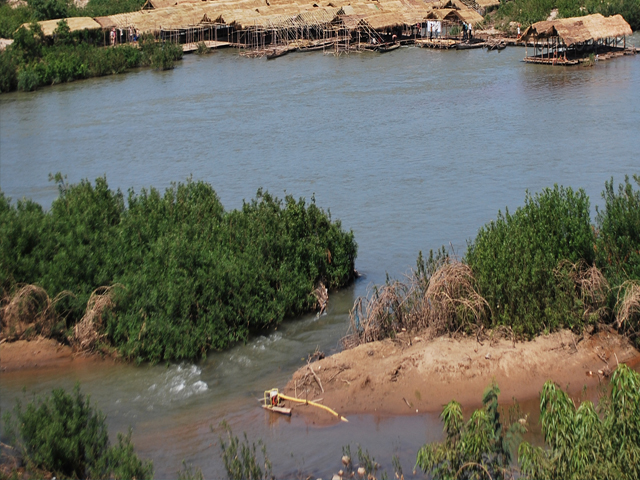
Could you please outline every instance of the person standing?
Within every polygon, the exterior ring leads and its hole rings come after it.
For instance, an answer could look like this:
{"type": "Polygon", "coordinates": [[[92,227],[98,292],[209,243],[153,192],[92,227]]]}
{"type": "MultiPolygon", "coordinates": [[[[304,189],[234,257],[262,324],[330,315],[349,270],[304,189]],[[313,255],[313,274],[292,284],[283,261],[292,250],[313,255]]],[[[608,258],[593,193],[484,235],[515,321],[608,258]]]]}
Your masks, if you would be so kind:
{"type": "Polygon", "coordinates": [[[468,25],[468,37],[470,43],[472,40],[472,25],[470,22],[468,25]]]}
{"type": "Polygon", "coordinates": [[[115,46],[115,42],[116,36],[115,27],[113,27],[110,32],[110,42],[111,46],[115,46]]]}

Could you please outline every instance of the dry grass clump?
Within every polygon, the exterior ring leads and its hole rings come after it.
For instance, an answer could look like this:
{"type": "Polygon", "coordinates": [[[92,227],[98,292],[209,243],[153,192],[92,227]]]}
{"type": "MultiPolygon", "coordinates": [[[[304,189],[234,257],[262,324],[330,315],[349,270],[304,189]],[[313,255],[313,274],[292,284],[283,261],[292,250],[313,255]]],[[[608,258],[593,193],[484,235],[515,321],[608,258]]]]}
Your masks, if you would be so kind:
{"type": "Polygon", "coordinates": [[[90,297],[82,319],[75,325],[73,337],[69,338],[71,342],[77,350],[87,352],[95,349],[99,341],[103,339],[105,335],[101,333],[103,329],[104,318],[104,314],[115,306],[113,299],[114,293],[116,288],[124,288],[119,283],[112,286],[103,286],[93,291],[90,297]]]}
{"type": "Polygon", "coordinates": [[[63,291],[52,300],[44,289],[36,285],[27,284],[21,287],[11,296],[3,300],[3,305],[0,309],[2,332],[3,337],[8,341],[31,339],[37,335],[50,336],[56,323],[57,318],[55,308],[56,303],[71,293],[63,291]]]}
{"type": "Polygon", "coordinates": [[[635,281],[628,280],[622,284],[618,292],[617,302],[615,307],[617,328],[620,329],[625,325],[625,330],[629,329],[637,332],[640,325],[640,284],[635,281]]]}
{"type": "Polygon", "coordinates": [[[388,283],[381,287],[373,287],[366,297],[357,299],[350,313],[350,329],[343,341],[344,348],[351,348],[358,345],[390,337],[401,331],[428,330],[431,337],[458,331],[469,326],[481,327],[483,319],[489,309],[488,303],[476,290],[474,277],[469,266],[459,261],[447,257],[442,260],[432,274],[420,274],[413,272],[406,282],[395,281],[388,283]]]}
{"type": "Polygon", "coordinates": [[[447,261],[430,277],[425,294],[425,300],[423,308],[427,310],[428,325],[424,325],[431,329],[432,335],[437,335],[458,330],[469,323],[480,326],[483,318],[489,306],[485,299],[477,292],[473,275],[470,266],[458,261],[447,261]]]}
{"type": "Polygon", "coordinates": [[[597,321],[603,321],[608,314],[606,305],[608,295],[610,291],[610,286],[604,275],[595,265],[589,266],[582,260],[574,264],[565,260],[560,263],[556,272],[556,276],[561,275],[561,272],[567,272],[568,276],[573,282],[577,294],[584,306],[584,312],[583,317],[586,319],[594,319],[597,321]]]}

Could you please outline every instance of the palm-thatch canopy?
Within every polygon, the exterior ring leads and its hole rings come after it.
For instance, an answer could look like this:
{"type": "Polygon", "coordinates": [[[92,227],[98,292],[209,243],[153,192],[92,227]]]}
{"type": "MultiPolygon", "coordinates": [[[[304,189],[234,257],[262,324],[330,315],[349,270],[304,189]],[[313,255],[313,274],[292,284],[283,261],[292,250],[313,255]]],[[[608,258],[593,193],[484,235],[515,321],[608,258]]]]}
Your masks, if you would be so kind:
{"type": "Polygon", "coordinates": [[[610,38],[622,37],[633,34],[630,26],[621,15],[617,15],[609,17],[605,17],[600,14],[594,14],[581,17],[577,17],[548,21],[537,22],[526,29],[521,38],[521,42],[558,37],[568,46],[584,43],[591,40],[595,41],[610,38]]]}
{"type": "MultiPolygon", "coordinates": [[[[82,30],[93,30],[103,28],[100,24],[90,17],[71,17],[65,19],[71,32],[82,30]]],[[[58,25],[60,18],[55,20],[50,20],[38,22],[45,36],[52,36],[58,25]]],[[[29,23],[26,23],[21,25],[29,30],[29,23]]]]}
{"type": "Polygon", "coordinates": [[[327,23],[338,15],[351,19],[351,23],[357,24],[362,18],[374,29],[385,29],[418,23],[433,9],[439,0],[241,0],[148,0],[143,11],[95,18],[104,28],[133,26],[142,32],[181,28],[201,24],[203,18],[233,26],[238,29],[257,27],[268,28],[289,23],[299,26],[327,23]]]}
{"type": "Polygon", "coordinates": [[[500,0],[475,0],[475,1],[480,7],[485,9],[493,7],[496,7],[500,5],[500,0]]]}

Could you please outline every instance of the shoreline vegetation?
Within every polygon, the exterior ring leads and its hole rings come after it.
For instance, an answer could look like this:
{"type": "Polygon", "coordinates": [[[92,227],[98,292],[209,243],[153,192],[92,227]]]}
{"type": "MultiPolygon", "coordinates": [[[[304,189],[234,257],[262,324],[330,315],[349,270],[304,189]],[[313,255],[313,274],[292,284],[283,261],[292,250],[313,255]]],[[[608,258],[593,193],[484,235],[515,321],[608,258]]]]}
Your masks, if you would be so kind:
{"type": "MultiPolygon", "coordinates": [[[[413,475],[419,470],[431,478],[472,480],[486,478],[501,480],[518,478],[525,479],[610,478],[631,480],[640,477],[640,374],[621,363],[612,373],[609,381],[601,386],[596,404],[584,397],[573,398],[553,381],[545,382],[539,395],[540,421],[545,446],[533,445],[522,437],[530,428],[529,416],[516,401],[506,409],[498,404],[500,388],[494,381],[483,391],[481,408],[474,410],[466,420],[461,405],[454,399],[443,405],[441,416],[445,440],[423,445],[416,453],[413,475]]],[[[153,478],[153,463],[138,457],[131,442],[132,430],[126,435],[117,433],[117,444],[111,447],[107,432],[106,418],[80,391],[77,383],[71,394],[55,388],[49,396],[35,398],[24,407],[18,399],[13,411],[3,414],[5,430],[13,446],[1,444],[5,451],[0,468],[0,479],[39,478],[138,478],[153,478]]],[[[267,446],[262,440],[250,441],[245,432],[243,440],[235,436],[224,420],[219,426],[220,454],[229,480],[274,480],[273,465],[269,458],[267,446]]],[[[349,444],[343,445],[340,469],[332,476],[333,480],[364,478],[371,480],[390,478],[384,468],[359,444],[355,459],[349,444]]],[[[200,468],[184,461],[177,477],[182,480],[204,480],[204,474],[200,468]]],[[[405,479],[400,457],[393,455],[391,465],[394,478],[405,479]]]]}
{"type": "Polygon", "coordinates": [[[105,177],[69,186],[59,173],[54,178],[60,193],[48,211],[26,198],[13,204],[0,191],[0,290],[3,339],[12,340],[49,337],[71,345],[77,351],[117,354],[127,360],[156,362],[203,358],[209,350],[220,350],[247,339],[251,333],[275,328],[285,319],[323,308],[328,291],[346,286],[354,279],[357,248],[352,232],[343,231],[341,223],[311,202],[287,196],[283,201],[259,189],[255,199],[245,203],[240,210],[225,211],[211,185],[190,180],[170,186],[163,195],[153,187],[137,193],[130,189],[126,198],[123,192],[110,190],[105,177]]]}
{"type": "MultiPolygon", "coordinates": [[[[242,24],[216,24],[215,42],[212,26],[183,27],[169,27],[163,31],[162,27],[146,25],[139,36],[130,25],[123,29],[120,20],[112,20],[113,26],[71,31],[67,20],[73,17],[107,19],[114,15],[139,12],[142,7],[149,5],[141,0],[121,0],[110,2],[103,0],[91,0],[82,8],[67,0],[31,0],[11,3],[7,0],[0,0],[0,37],[14,41],[0,52],[0,93],[17,90],[32,91],[42,86],[107,75],[118,74],[137,67],[150,67],[161,70],[171,69],[183,56],[182,42],[193,42],[193,50],[200,54],[208,52],[212,45],[236,45],[259,50],[246,52],[248,56],[263,56],[274,58],[293,50],[315,50],[325,48],[324,34],[320,34],[321,24],[315,26],[317,38],[314,42],[292,41],[289,33],[283,32],[287,39],[284,43],[275,38],[242,30],[242,24]],[[57,29],[44,35],[37,21],[57,20],[57,29]],[[125,42],[115,41],[116,45],[110,46],[110,29],[119,27],[119,39],[125,38],[125,42]]],[[[484,7],[474,2],[469,3],[432,2],[431,6],[462,8],[468,12],[454,20],[446,35],[460,36],[462,21],[473,23],[475,34],[487,37],[487,48],[503,48],[506,44],[504,38],[489,41],[488,32],[494,32],[515,40],[519,29],[549,18],[567,18],[599,13],[605,16],[621,14],[634,31],[640,28],[640,0],[617,0],[606,2],[595,0],[512,0],[499,2],[490,2],[484,7]]],[[[419,34],[414,23],[403,26],[383,27],[391,20],[385,20],[379,27],[367,26],[362,33],[368,40],[365,47],[382,52],[389,51],[419,34]],[[408,28],[412,33],[407,37],[408,28]]],[[[238,5],[236,12],[246,9],[252,15],[255,7],[251,4],[246,6],[238,5]]],[[[441,43],[428,46],[435,48],[450,48],[451,44],[441,43]]],[[[347,35],[339,32],[334,42],[338,48],[340,35],[347,35]]],[[[168,15],[183,15],[176,10],[168,15]]],[[[390,11],[381,15],[396,15],[390,11]]],[[[443,20],[436,15],[433,20],[443,20]]],[[[166,6],[160,2],[159,8],[166,6]]]]}
{"type": "Polygon", "coordinates": [[[640,190],[634,190],[634,183],[640,188],[640,175],[634,175],[631,181],[628,176],[616,190],[612,179],[606,183],[602,196],[606,205],[601,209],[596,207],[595,225],[591,223],[589,199],[583,189],[575,190],[556,185],[533,195],[527,192],[524,205],[511,214],[508,209],[480,229],[475,239],[469,241],[466,255],[461,260],[454,257],[443,247],[425,259],[419,252],[416,268],[403,281],[388,279],[386,284],[372,288],[367,298],[358,298],[350,314],[350,331],[343,341],[345,348],[396,336],[400,333],[418,332],[430,338],[446,335],[466,334],[480,337],[491,331],[516,339],[532,339],[564,328],[580,333],[586,329],[613,328],[630,339],[636,347],[640,347],[640,190]]]}

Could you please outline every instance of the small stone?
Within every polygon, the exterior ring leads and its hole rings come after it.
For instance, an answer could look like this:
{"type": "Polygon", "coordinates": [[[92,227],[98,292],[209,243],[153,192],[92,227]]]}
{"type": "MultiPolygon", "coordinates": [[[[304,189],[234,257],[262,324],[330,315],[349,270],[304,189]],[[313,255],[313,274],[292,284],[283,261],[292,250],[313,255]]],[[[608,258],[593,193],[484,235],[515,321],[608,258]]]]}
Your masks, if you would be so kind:
{"type": "Polygon", "coordinates": [[[364,467],[359,467],[357,471],[359,476],[363,478],[366,473],[366,471],[364,467]]]}
{"type": "Polygon", "coordinates": [[[342,457],[342,461],[343,465],[348,466],[351,462],[351,461],[350,457],[345,455],[345,456],[342,457]]]}

